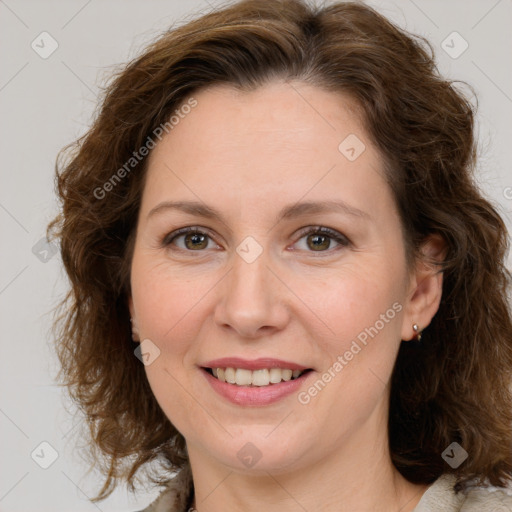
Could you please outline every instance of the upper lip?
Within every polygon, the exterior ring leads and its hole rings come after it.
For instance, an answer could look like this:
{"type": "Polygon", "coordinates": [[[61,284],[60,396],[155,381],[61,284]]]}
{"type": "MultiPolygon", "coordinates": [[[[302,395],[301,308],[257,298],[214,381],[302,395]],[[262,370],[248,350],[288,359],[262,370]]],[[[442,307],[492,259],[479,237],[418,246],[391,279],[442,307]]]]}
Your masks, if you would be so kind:
{"type": "Polygon", "coordinates": [[[283,369],[300,370],[305,370],[310,368],[293,362],[270,358],[261,358],[250,360],[237,357],[227,357],[225,358],[221,358],[209,361],[202,364],[199,366],[206,368],[235,368],[253,370],[277,368],[283,369]]]}

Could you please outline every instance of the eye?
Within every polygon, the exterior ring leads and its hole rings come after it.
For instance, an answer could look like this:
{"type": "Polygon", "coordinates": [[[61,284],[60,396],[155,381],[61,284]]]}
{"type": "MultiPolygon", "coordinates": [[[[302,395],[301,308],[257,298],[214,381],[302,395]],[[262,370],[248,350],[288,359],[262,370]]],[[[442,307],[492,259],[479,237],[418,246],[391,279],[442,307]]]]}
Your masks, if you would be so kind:
{"type": "MultiPolygon", "coordinates": [[[[342,234],[330,228],[319,226],[305,228],[299,233],[300,238],[295,244],[295,248],[311,252],[331,252],[337,248],[345,247],[350,244],[349,240],[342,234]]],[[[162,240],[162,246],[166,247],[170,246],[174,246],[180,250],[189,252],[194,251],[202,251],[206,249],[219,249],[220,247],[215,243],[210,235],[205,231],[197,227],[184,227],[169,234],[162,240]]]]}
{"type": "Polygon", "coordinates": [[[164,238],[162,245],[167,247],[168,246],[173,245],[184,251],[201,251],[201,250],[214,248],[212,244],[217,248],[219,247],[206,232],[202,231],[196,227],[185,227],[171,233],[164,238]]]}
{"type": "Polygon", "coordinates": [[[334,249],[348,246],[350,242],[347,238],[340,233],[327,227],[317,226],[306,228],[300,233],[301,237],[295,245],[301,250],[316,252],[330,252],[334,249]]]}

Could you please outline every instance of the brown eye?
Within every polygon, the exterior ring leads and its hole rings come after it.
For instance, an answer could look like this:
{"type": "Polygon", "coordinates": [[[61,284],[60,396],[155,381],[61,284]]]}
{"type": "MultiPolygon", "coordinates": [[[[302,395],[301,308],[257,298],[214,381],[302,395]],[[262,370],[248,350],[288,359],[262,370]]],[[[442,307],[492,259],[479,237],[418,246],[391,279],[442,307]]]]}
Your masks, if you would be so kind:
{"type": "Polygon", "coordinates": [[[339,232],[327,227],[321,226],[313,226],[305,229],[301,231],[301,235],[295,246],[297,249],[308,252],[326,253],[330,254],[337,250],[350,246],[349,240],[339,232]]]}
{"type": "Polygon", "coordinates": [[[162,244],[165,247],[173,249],[173,246],[183,251],[202,251],[206,249],[212,249],[219,248],[210,235],[205,232],[193,227],[186,227],[169,234],[163,239],[162,244]]]}
{"type": "Polygon", "coordinates": [[[185,245],[187,249],[194,250],[198,250],[206,248],[208,245],[208,239],[207,235],[200,233],[190,233],[184,236],[185,245]]]}
{"type": "Polygon", "coordinates": [[[330,237],[322,234],[312,234],[307,237],[307,241],[308,247],[314,251],[322,251],[330,248],[331,242],[330,237]]]}

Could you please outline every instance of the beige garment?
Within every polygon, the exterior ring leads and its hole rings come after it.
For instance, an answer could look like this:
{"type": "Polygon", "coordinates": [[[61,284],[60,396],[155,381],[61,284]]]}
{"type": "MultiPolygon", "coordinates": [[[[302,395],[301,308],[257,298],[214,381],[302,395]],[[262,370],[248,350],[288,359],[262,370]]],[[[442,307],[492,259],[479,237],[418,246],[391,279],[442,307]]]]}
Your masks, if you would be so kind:
{"type": "MultiPolygon", "coordinates": [[[[512,512],[512,497],[503,489],[476,487],[472,488],[465,493],[455,493],[453,489],[456,480],[455,476],[446,474],[438,478],[425,492],[413,512],[512,512]]],[[[183,512],[194,511],[190,508],[191,500],[189,496],[190,482],[190,473],[188,467],[169,483],[167,487],[153,503],[141,512],[183,512]]]]}
{"type": "Polygon", "coordinates": [[[469,489],[464,493],[455,494],[453,490],[456,480],[455,476],[446,474],[440,477],[429,487],[416,507],[412,512],[512,512],[512,497],[503,489],[476,487],[469,489]]]}

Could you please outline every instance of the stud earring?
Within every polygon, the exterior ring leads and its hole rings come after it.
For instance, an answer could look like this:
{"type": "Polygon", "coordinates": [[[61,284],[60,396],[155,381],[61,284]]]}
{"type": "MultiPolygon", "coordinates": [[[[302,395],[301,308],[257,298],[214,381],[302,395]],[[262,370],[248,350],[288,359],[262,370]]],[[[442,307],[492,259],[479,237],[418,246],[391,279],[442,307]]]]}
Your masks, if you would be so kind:
{"type": "Polygon", "coordinates": [[[419,342],[420,341],[421,341],[422,336],[422,332],[419,328],[419,327],[415,322],[412,327],[415,333],[415,337],[414,339],[419,342]]]}
{"type": "Polygon", "coordinates": [[[132,329],[132,340],[135,341],[140,341],[139,331],[138,328],[136,320],[132,318],[130,318],[131,325],[132,329]]]}

